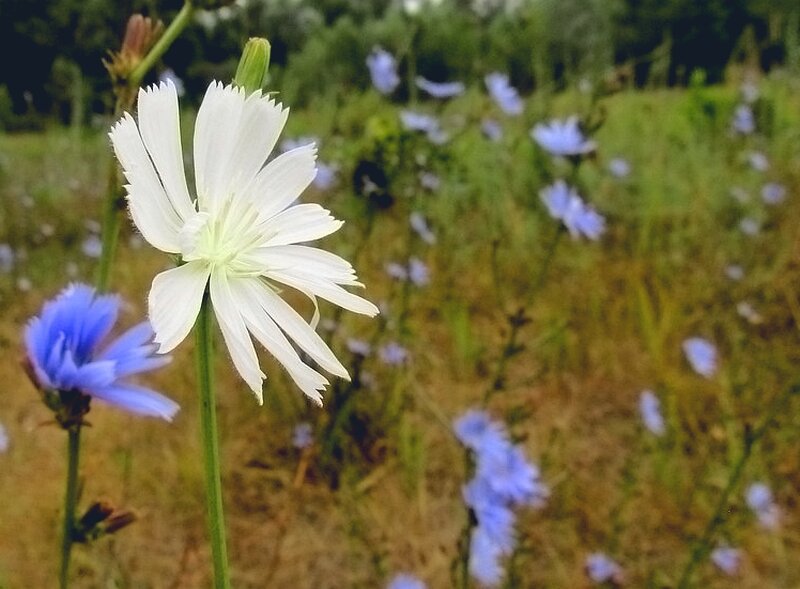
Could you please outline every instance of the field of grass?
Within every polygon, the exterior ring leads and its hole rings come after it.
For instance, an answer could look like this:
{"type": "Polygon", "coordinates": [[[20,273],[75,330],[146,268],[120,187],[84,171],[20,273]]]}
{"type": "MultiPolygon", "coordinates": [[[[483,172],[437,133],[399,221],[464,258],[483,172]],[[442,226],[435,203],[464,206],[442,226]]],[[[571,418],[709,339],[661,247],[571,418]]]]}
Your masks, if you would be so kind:
{"type": "MultiPolygon", "coordinates": [[[[759,133],[746,139],[729,133],[739,91],[731,87],[616,94],[593,104],[588,96],[531,97],[523,117],[505,120],[477,90],[446,104],[424,103],[419,109],[438,114],[452,138],[442,147],[401,129],[398,108],[370,92],[341,105],[323,101],[304,112],[293,112],[283,137],[318,136],[321,161],[339,164],[338,184],[328,190],[308,189],[301,200],[322,203],[347,224],[324,245],[352,262],[383,315],[374,321],[322,307],[322,332],[357,379],[334,383],[321,410],[307,403],[279,365],[264,353],[265,405],[259,407],[218,345],[219,411],[229,549],[234,587],[382,588],[396,571],[412,572],[433,588],[451,587],[451,567],[467,514],[463,503],[464,451],[452,433],[451,420],[490,397],[487,407],[540,468],[551,495],[543,508],[519,508],[518,549],[507,563],[507,587],[592,587],[583,565],[591,552],[606,552],[622,566],[628,587],[674,587],[745,450],[746,435],[761,425],[771,403],[800,380],[800,85],[795,79],[765,80],[756,110],[759,133]],[[606,218],[607,231],[598,242],[571,240],[549,216],[537,195],[553,178],[566,175],[606,218]],[[527,132],[537,122],[574,113],[597,121],[598,154],[576,168],[553,161],[532,142],[527,132]],[[381,157],[391,181],[392,208],[373,212],[354,194],[350,178],[359,159],[381,157]],[[694,335],[711,340],[719,349],[720,371],[709,380],[691,371],[680,345],[694,335]],[[645,430],[638,412],[639,393],[646,388],[658,394],[667,426],[662,438],[645,430]],[[414,256],[431,270],[426,287],[393,280],[384,267],[414,256]],[[291,445],[292,428],[301,421],[312,422],[316,444],[302,453],[291,445]],[[394,340],[410,351],[401,366],[383,364],[376,350],[394,340]],[[413,210],[425,214],[437,240],[429,246],[408,227],[413,210]],[[490,114],[503,122],[505,136],[497,144],[481,135],[480,121],[490,114]],[[772,180],[787,187],[785,203],[765,205],[759,193],[772,180]],[[618,180],[607,169],[614,156],[630,161],[631,175],[618,180]],[[767,155],[770,169],[757,172],[747,162],[753,150],[767,155]],[[373,344],[367,358],[348,351],[350,337],[373,344]],[[442,181],[436,189],[421,188],[419,176],[429,171],[442,181]],[[753,219],[761,229],[753,236],[741,231],[741,219],[753,219]],[[743,278],[733,281],[725,272],[730,265],[742,266],[743,278]]],[[[49,587],[57,577],[66,442],[20,366],[22,326],[70,280],[92,281],[95,259],[81,252],[100,218],[111,151],[103,124],[93,131],[0,136],[0,240],[17,251],[16,264],[0,277],[3,399],[0,416],[11,443],[0,459],[0,587],[49,587]]],[[[201,587],[209,584],[200,432],[190,337],[174,354],[174,362],[147,380],[183,407],[173,424],[136,418],[95,402],[83,437],[81,506],[99,497],[138,512],[135,525],[74,553],[75,587],[201,587]]],[[[752,450],[714,532],[713,543],[740,547],[744,557],[737,577],[727,577],[704,557],[697,570],[694,587],[787,588],[800,586],[800,400],[788,399],[752,450]],[[780,526],[764,530],[744,501],[745,487],[756,480],[768,483],[780,510],[780,526]]],[[[126,300],[125,324],[141,320],[152,277],[172,262],[142,241],[126,221],[111,282],[126,300]]],[[[289,297],[310,317],[310,304],[289,297]]]]}

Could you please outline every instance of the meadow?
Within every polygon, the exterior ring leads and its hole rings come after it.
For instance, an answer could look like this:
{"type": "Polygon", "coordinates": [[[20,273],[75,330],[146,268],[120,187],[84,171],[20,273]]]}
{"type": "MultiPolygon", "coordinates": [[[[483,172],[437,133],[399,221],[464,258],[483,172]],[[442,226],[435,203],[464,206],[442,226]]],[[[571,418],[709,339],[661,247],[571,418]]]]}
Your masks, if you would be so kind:
{"type": "MultiPolygon", "coordinates": [[[[519,117],[504,116],[479,85],[444,103],[426,98],[412,108],[437,116],[449,137],[441,146],[402,126],[404,108],[369,90],[342,102],[321,100],[292,112],[282,138],[317,137],[320,161],[336,169],[331,186],[311,186],[300,199],[328,207],[346,225],[322,244],[351,262],[382,315],[372,321],[322,303],[320,331],[354,376],[352,385],[335,379],[321,409],[306,401],[277,362],[261,352],[266,402],[259,408],[219,344],[217,358],[223,485],[234,587],[383,587],[396,572],[410,572],[433,588],[454,586],[454,562],[467,516],[462,491],[470,470],[452,422],[470,408],[486,407],[537,466],[550,495],[539,506],[518,508],[517,548],[505,562],[504,587],[675,587],[699,540],[741,549],[741,566],[730,576],[703,555],[690,587],[787,588],[800,586],[800,453],[800,401],[784,393],[799,385],[800,80],[784,75],[759,80],[755,132],[743,137],[730,130],[740,97],[739,84],[648,91],[533,93],[519,117]],[[538,194],[557,177],[566,177],[605,218],[606,230],[598,240],[573,239],[548,213],[538,194]],[[534,124],[578,114],[598,149],[578,165],[550,157],[528,134],[534,124]],[[353,174],[362,160],[374,161],[386,174],[391,206],[376,206],[354,189],[353,174]],[[687,362],[681,344],[689,337],[705,337],[719,350],[719,371],[705,379],[687,362]],[[761,525],[744,497],[749,484],[761,481],[770,487],[780,517],[776,526],[761,525]],[[644,425],[638,407],[643,389],[659,397],[665,423],[660,436],[644,425]],[[587,556],[601,552],[614,559],[622,572],[597,585],[586,572],[587,556]],[[301,450],[292,444],[293,428],[310,422],[314,442],[301,450]],[[763,202],[762,188],[773,181],[787,189],[782,202],[763,202]],[[405,264],[417,260],[418,280],[399,279],[391,264],[405,264]],[[481,133],[481,122],[491,116],[504,131],[496,142],[481,133]],[[629,174],[614,174],[608,167],[616,157],[628,161],[629,174]],[[415,211],[427,219],[428,233],[408,223],[415,211]],[[755,152],[768,158],[767,170],[753,169],[755,152]],[[408,353],[398,359],[385,346],[395,343],[408,353]]],[[[10,443],[0,459],[0,587],[49,587],[57,576],[65,441],[19,363],[23,325],[69,281],[92,281],[96,266],[96,242],[111,153],[105,118],[88,130],[52,127],[42,133],[0,134],[0,237],[16,254],[0,275],[0,341],[7,360],[0,365],[5,394],[0,416],[10,443]]],[[[210,582],[192,341],[176,349],[172,364],[148,377],[148,382],[182,405],[173,423],[137,418],[95,402],[84,434],[82,504],[101,497],[136,511],[139,520],[114,536],[74,549],[74,587],[202,587],[210,582]]],[[[147,245],[126,219],[112,276],[113,288],[125,298],[123,321],[128,326],[144,315],[152,275],[171,266],[166,256],[147,245]]],[[[192,112],[184,113],[184,145],[190,145],[192,112]]],[[[312,305],[286,293],[306,317],[312,305]]]]}

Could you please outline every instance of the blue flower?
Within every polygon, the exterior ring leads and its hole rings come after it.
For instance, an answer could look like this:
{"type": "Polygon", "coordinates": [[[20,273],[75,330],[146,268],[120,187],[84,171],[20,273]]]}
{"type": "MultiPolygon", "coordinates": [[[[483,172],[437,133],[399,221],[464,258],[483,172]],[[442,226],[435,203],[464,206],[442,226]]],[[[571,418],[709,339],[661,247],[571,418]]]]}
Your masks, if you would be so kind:
{"type": "Polygon", "coordinates": [[[563,156],[576,156],[586,154],[596,150],[596,142],[586,139],[579,127],[577,116],[571,116],[564,121],[553,120],[548,124],[537,124],[531,131],[531,137],[544,149],[554,155],[563,156]]]}
{"type": "Polygon", "coordinates": [[[749,153],[747,157],[749,163],[752,168],[757,171],[763,172],[770,168],[770,164],[768,158],[761,152],[755,151],[749,153]]]}
{"type": "Polygon", "coordinates": [[[501,562],[503,551],[492,539],[484,528],[478,526],[473,530],[470,543],[469,571],[471,575],[484,585],[491,586],[497,586],[502,580],[504,572],[501,562]]]}
{"type": "Polygon", "coordinates": [[[722,571],[729,576],[733,576],[737,574],[741,561],[742,554],[740,549],[734,548],[727,546],[719,546],[713,550],[710,557],[713,563],[722,571]]]}
{"type": "Polygon", "coordinates": [[[396,70],[397,66],[395,58],[389,53],[380,47],[376,47],[366,59],[366,63],[369,70],[373,86],[382,94],[386,95],[391,94],[400,83],[400,79],[396,70]]]}
{"type": "Polygon", "coordinates": [[[45,304],[40,315],[31,319],[25,329],[24,338],[32,375],[39,388],[45,391],[77,392],[135,413],[171,420],[179,408],[175,402],[156,392],[127,382],[128,377],[156,369],[170,362],[170,357],[155,355],[156,347],[152,342],[153,332],[148,321],[138,324],[114,340],[107,342],[108,337],[116,322],[120,305],[119,297],[111,295],[98,296],[92,287],[73,283],[55,298],[45,304]]]}
{"type": "Polygon", "coordinates": [[[660,403],[658,398],[651,390],[644,390],[640,396],[639,407],[641,416],[646,428],[652,433],[657,436],[662,436],[665,432],[665,425],[663,417],[660,410],[660,403]]]}
{"type": "Polygon", "coordinates": [[[685,339],[682,345],[686,357],[695,372],[707,378],[711,378],[717,372],[717,352],[715,346],[707,340],[697,337],[685,339]]]}
{"type": "Polygon", "coordinates": [[[416,211],[415,211],[410,214],[409,218],[410,226],[425,243],[432,245],[436,243],[436,236],[430,228],[424,215],[416,211]]]}
{"type": "Polygon", "coordinates": [[[438,119],[430,115],[409,110],[400,110],[400,117],[403,128],[410,131],[424,132],[429,140],[436,145],[440,145],[446,142],[449,138],[446,132],[442,129],[438,119]]]}
{"type": "Polygon", "coordinates": [[[16,256],[12,247],[9,244],[3,243],[0,246],[0,272],[5,273],[10,272],[14,265],[16,256]]]}
{"type": "Polygon", "coordinates": [[[354,338],[348,338],[346,342],[346,346],[349,351],[353,354],[359,356],[366,357],[370,355],[372,350],[371,345],[366,341],[354,338]]]}
{"type": "Polygon", "coordinates": [[[478,476],[486,480],[491,488],[505,501],[516,505],[529,504],[535,507],[542,507],[549,494],[549,490],[540,480],[540,475],[538,467],[528,462],[521,448],[516,445],[506,444],[503,448],[493,451],[484,450],[478,454],[477,472],[478,476]]]}
{"type": "Polygon", "coordinates": [[[317,160],[317,173],[313,181],[314,186],[318,189],[324,191],[330,189],[335,183],[337,179],[338,166],[335,164],[327,164],[317,160]]]}
{"type": "Polygon", "coordinates": [[[426,264],[416,257],[413,257],[409,259],[408,274],[409,280],[416,286],[422,287],[428,285],[430,282],[430,272],[426,264]]]}
{"type": "Polygon", "coordinates": [[[313,436],[311,423],[306,422],[301,422],[294,427],[292,437],[292,445],[296,448],[300,450],[307,448],[313,443],[313,436]]]}
{"type": "Polygon", "coordinates": [[[487,88],[492,98],[504,113],[511,115],[518,115],[522,113],[523,109],[523,103],[516,89],[509,84],[509,80],[507,75],[498,72],[494,72],[485,76],[484,80],[487,88]]]}
{"type": "Polygon", "coordinates": [[[411,574],[403,573],[399,573],[393,577],[387,586],[387,589],[426,589],[426,584],[411,574]]]}
{"type": "Polygon", "coordinates": [[[772,492],[768,486],[762,482],[755,482],[748,487],[745,494],[746,503],[758,518],[759,522],[764,528],[771,529],[777,528],[780,522],[780,511],[774,500],[772,492]]]}
{"type": "Polygon", "coordinates": [[[503,129],[499,122],[492,119],[484,119],[481,124],[481,131],[486,137],[492,141],[497,142],[501,140],[503,136],[503,129]]]}
{"type": "Polygon", "coordinates": [[[438,83],[425,79],[424,77],[418,76],[415,80],[416,85],[431,96],[435,98],[451,98],[463,94],[466,86],[461,82],[452,82],[438,83]]]}
{"type": "Polygon", "coordinates": [[[543,189],[540,193],[540,197],[552,218],[562,221],[574,240],[583,236],[596,241],[605,230],[605,219],[590,206],[585,203],[574,189],[569,187],[563,180],[558,180],[554,184],[543,189]]]}
{"type": "Polygon", "coordinates": [[[613,159],[608,163],[608,168],[612,175],[617,178],[620,179],[627,177],[631,171],[631,167],[628,161],[622,158],[618,157],[613,159]]]}
{"type": "Polygon", "coordinates": [[[586,561],[586,571],[591,580],[598,584],[610,581],[617,583],[621,582],[623,574],[622,569],[619,564],[603,553],[598,552],[588,555],[586,561]]]}
{"type": "Polygon", "coordinates": [[[762,200],[767,204],[774,205],[779,204],[785,200],[786,194],[786,187],[778,183],[772,182],[764,185],[761,192],[762,200]]]}
{"type": "Polygon", "coordinates": [[[408,350],[397,342],[390,342],[380,348],[379,353],[382,362],[390,366],[395,366],[403,364],[408,359],[408,350]]]}
{"type": "Polygon", "coordinates": [[[747,105],[739,105],[735,111],[731,126],[734,131],[745,136],[751,134],[755,131],[755,119],[751,108],[747,105]]]}

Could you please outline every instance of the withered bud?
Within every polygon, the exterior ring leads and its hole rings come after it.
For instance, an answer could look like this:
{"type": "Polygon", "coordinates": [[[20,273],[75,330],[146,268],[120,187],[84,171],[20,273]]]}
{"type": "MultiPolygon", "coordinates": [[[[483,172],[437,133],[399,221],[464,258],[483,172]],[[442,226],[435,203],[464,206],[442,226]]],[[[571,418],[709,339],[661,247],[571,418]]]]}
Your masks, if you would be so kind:
{"type": "Polygon", "coordinates": [[[147,54],[162,34],[164,28],[162,21],[155,21],[140,14],[134,14],[128,20],[124,37],[120,51],[116,52],[109,51],[110,60],[102,60],[114,81],[126,79],[147,54]]]}
{"type": "Polygon", "coordinates": [[[74,530],[74,541],[81,543],[86,543],[105,535],[114,533],[136,521],[137,517],[132,511],[124,510],[117,510],[113,505],[106,501],[97,501],[91,505],[77,523],[74,530]]]}

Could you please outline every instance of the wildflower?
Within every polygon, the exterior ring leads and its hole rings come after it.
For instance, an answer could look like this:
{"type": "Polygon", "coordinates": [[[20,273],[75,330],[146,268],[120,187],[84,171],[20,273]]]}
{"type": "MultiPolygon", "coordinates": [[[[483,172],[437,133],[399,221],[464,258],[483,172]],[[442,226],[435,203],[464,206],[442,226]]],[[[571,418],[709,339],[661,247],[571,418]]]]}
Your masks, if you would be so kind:
{"type": "Polygon", "coordinates": [[[711,378],[717,372],[717,351],[714,345],[705,339],[697,337],[692,337],[684,341],[682,345],[685,356],[695,372],[707,378],[711,378]]]}
{"type": "Polygon", "coordinates": [[[66,288],[54,299],[45,304],[40,315],[31,319],[25,329],[24,337],[31,376],[37,386],[45,395],[77,392],[131,412],[171,420],[179,408],[175,402],[156,392],[127,382],[128,377],[157,369],[170,361],[169,357],[155,355],[157,346],[152,343],[153,331],[148,322],[140,323],[112,341],[106,341],[118,317],[120,298],[110,295],[98,296],[90,286],[74,284],[66,288]]]}
{"type": "Polygon", "coordinates": [[[516,89],[509,84],[509,80],[507,75],[498,72],[494,72],[485,76],[484,80],[487,88],[492,98],[501,110],[508,115],[518,115],[522,113],[523,109],[523,103],[516,89]]]}
{"type": "Polygon", "coordinates": [[[764,482],[752,483],[747,489],[745,495],[746,503],[755,514],[763,528],[774,529],[779,525],[780,517],[780,511],[778,507],[774,502],[773,496],[769,487],[764,482]]]}
{"type": "Polygon", "coordinates": [[[426,589],[426,584],[411,574],[403,573],[397,573],[391,580],[387,586],[387,589],[426,589]]]}
{"type": "Polygon", "coordinates": [[[16,256],[12,247],[6,243],[2,243],[0,246],[0,272],[5,273],[10,272],[14,265],[16,256]]]}
{"type": "Polygon", "coordinates": [[[763,318],[748,301],[739,301],[736,306],[737,313],[751,324],[756,325],[763,322],[763,318]]]}
{"type": "Polygon", "coordinates": [[[743,135],[747,135],[752,134],[755,130],[755,119],[751,108],[747,105],[741,105],[736,108],[731,125],[733,131],[743,135]]]}
{"type": "Polygon", "coordinates": [[[178,77],[174,71],[170,68],[167,68],[159,74],[158,79],[160,83],[165,83],[169,81],[175,86],[178,96],[181,97],[185,95],[185,86],[182,79],[178,77]]]}
{"type": "Polygon", "coordinates": [[[768,160],[766,156],[761,152],[750,152],[747,157],[749,163],[752,168],[757,171],[762,172],[768,170],[770,165],[768,160]]]}
{"type": "Polygon", "coordinates": [[[393,278],[397,280],[404,281],[408,279],[408,271],[406,267],[396,262],[390,262],[385,265],[385,270],[388,275],[393,278]]]}
{"type": "Polygon", "coordinates": [[[317,173],[313,181],[315,187],[320,190],[328,190],[336,183],[338,168],[335,164],[326,164],[322,162],[319,162],[317,168],[317,173]]]}
{"type": "Polygon", "coordinates": [[[657,436],[662,436],[665,432],[665,425],[663,417],[660,410],[660,403],[658,398],[651,390],[644,390],[640,396],[639,407],[642,418],[646,428],[652,433],[657,436]]]}
{"type": "Polygon", "coordinates": [[[437,175],[429,171],[425,171],[420,173],[419,177],[420,185],[427,190],[434,192],[438,190],[441,186],[441,178],[437,175]]]}
{"type": "Polygon", "coordinates": [[[507,432],[502,424],[492,421],[488,413],[477,410],[469,410],[454,422],[454,432],[461,443],[466,447],[474,451],[483,453],[493,448],[499,448],[509,443],[507,432]]]}
{"type": "Polygon", "coordinates": [[[503,130],[501,124],[492,119],[484,119],[481,124],[481,130],[486,137],[492,141],[497,142],[501,140],[503,136],[503,130]]]}
{"type": "Polygon", "coordinates": [[[102,242],[99,237],[95,235],[91,235],[84,240],[81,246],[81,250],[86,257],[95,258],[99,258],[102,254],[102,242]]]}
{"type": "Polygon", "coordinates": [[[400,116],[401,122],[405,130],[425,133],[428,139],[435,144],[440,145],[446,142],[449,137],[441,128],[439,120],[433,116],[408,110],[400,110],[400,116]]]}
{"type": "Polygon", "coordinates": [[[428,285],[430,281],[430,273],[428,268],[420,259],[413,257],[409,260],[408,273],[408,278],[414,285],[420,287],[428,285]]]}
{"type": "Polygon", "coordinates": [[[423,241],[429,245],[432,245],[436,243],[436,237],[429,227],[425,218],[421,213],[415,211],[410,214],[409,221],[412,228],[423,241]]]}
{"type": "Polygon", "coordinates": [[[306,422],[301,422],[294,427],[292,437],[292,446],[300,450],[310,447],[313,442],[313,436],[311,423],[306,422]]]}
{"type": "Polygon", "coordinates": [[[586,560],[586,570],[587,574],[592,581],[599,584],[608,582],[621,583],[623,576],[623,571],[620,565],[603,553],[597,552],[589,555],[586,560]]]}
{"type": "Polygon", "coordinates": [[[390,342],[380,348],[379,353],[381,361],[390,366],[395,366],[403,364],[408,359],[408,350],[396,342],[390,342]]]}
{"type": "Polygon", "coordinates": [[[630,165],[628,161],[622,158],[617,157],[612,159],[608,164],[608,168],[612,175],[617,178],[620,179],[627,177],[630,173],[631,169],[630,165]]]}
{"type": "Polygon", "coordinates": [[[737,264],[731,264],[725,267],[725,272],[726,276],[731,280],[738,281],[744,278],[744,270],[742,266],[737,264]]]}
{"type": "Polygon", "coordinates": [[[371,352],[371,345],[366,341],[354,338],[348,338],[346,342],[346,347],[352,354],[364,357],[369,356],[371,352]]]}
{"type": "Polygon", "coordinates": [[[472,531],[470,542],[469,573],[481,583],[488,586],[497,586],[502,580],[504,572],[501,563],[503,553],[502,549],[494,542],[483,527],[479,526],[472,531]]]}
{"type": "Polygon", "coordinates": [[[241,89],[212,82],[198,111],[195,127],[194,154],[197,199],[193,201],[188,190],[180,141],[178,101],[175,88],[170,82],[138,92],[138,125],[128,113],[111,130],[110,137],[127,179],[128,203],[134,222],[150,245],[181,258],[182,264],[155,277],[149,296],[150,317],[160,353],[168,352],[185,339],[194,324],[207,291],[235,367],[261,403],[263,379],[251,334],[284,366],[300,389],[318,404],[328,380],[303,362],[288,338],[325,370],[347,379],[348,372],[310,325],[276,293],[278,283],[294,288],[316,302],[318,296],[351,311],[372,316],[379,312],[374,305],[340,286],[361,286],[350,263],[322,249],[300,244],[318,239],[337,231],[343,225],[317,204],[292,204],[315,177],[315,148],[310,145],[292,150],[264,164],[285,123],[288,112],[258,91],[248,95],[241,89]]]}
{"type": "Polygon", "coordinates": [[[552,218],[562,221],[574,240],[583,236],[596,241],[605,230],[605,219],[590,206],[585,204],[576,191],[568,186],[563,180],[559,180],[554,184],[540,191],[540,197],[552,218]]]}
{"type": "Polygon", "coordinates": [[[437,83],[426,79],[423,77],[419,76],[414,80],[417,87],[421,89],[433,97],[442,99],[455,97],[461,95],[465,90],[465,85],[461,82],[453,82],[437,83]]]}
{"type": "Polygon", "coordinates": [[[387,95],[392,93],[400,83],[400,79],[397,73],[397,66],[395,58],[389,53],[380,47],[375,47],[367,58],[366,63],[369,70],[373,86],[383,95],[387,95]]]}
{"type": "Polygon", "coordinates": [[[6,427],[0,423],[0,454],[4,454],[8,451],[10,444],[8,433],[6,427]]]}
{"type": "Polygon", "coordinates": [[[786,194],[786,187],[780,184],[772,182],[764,185],[761,192],[761,195],[764,202],[771,205],[779,204],[785,200],[786,194]]]}
{"type": "Polygon", "coordinates": [[[740,549],[734,548],[727,546],[719,546],[713,550],[710,556],[712,561],[721,571],[730,576],[736,575],[740,566],[742,554],[740,549]]]}
{"type": "Polygon", "coordinates": [[[746,235],[751,236],[751,237],[756,235],[760,232],[761,228],[759,221],[751,217],[745,217],[740,221],[739,226],[740,230],[746,235]]]}
{"type": "Polygon", "coordinates": [[[553,120],[548,124],[537,124],[531,131],[531,137],[544,149],[554,155],[563,156],[575,156],[584,155],[595,150],[597,146],[595,142],[587,139],[580,130],[577,116],[572,116],[563,121],[553,120]]]}

